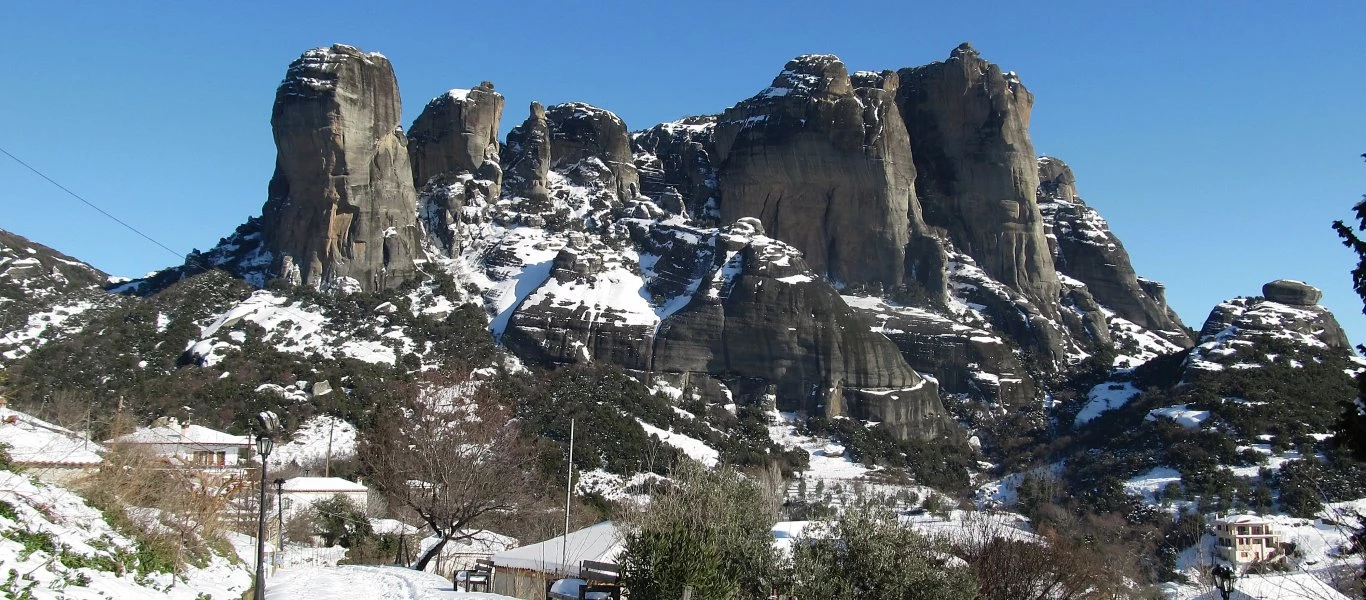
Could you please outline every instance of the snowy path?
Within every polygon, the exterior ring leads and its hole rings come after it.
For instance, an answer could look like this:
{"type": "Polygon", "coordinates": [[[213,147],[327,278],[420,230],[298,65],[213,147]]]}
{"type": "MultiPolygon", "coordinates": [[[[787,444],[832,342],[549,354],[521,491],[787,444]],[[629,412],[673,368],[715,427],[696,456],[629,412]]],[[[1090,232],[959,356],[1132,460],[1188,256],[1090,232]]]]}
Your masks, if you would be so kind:
{"type": "Polygon", "coordinates": [[[462,592],[455,591],[450,581],[440,576],[398,567],[353,565],[333,567],[304,567],[281,572],[267,581],[266,596],[268,600],[514,600],[509,597],[495,594],[462,592]]]}

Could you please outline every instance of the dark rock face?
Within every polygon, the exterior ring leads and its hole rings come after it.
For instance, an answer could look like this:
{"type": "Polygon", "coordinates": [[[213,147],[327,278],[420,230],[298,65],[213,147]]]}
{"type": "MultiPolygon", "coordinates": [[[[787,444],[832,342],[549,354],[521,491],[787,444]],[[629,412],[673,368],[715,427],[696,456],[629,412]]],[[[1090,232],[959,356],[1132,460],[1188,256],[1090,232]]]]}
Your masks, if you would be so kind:
{"type": "Polygon", "coordinates": [[[633,136],[632,142],[635,153],[635,165],[640,176],[642,194],[655,199],[661,207],[675,214],[686,214],[701,223],[720,224],[720,196],[713,157],[716,153],[714,137],[716,116],[687,117],[677,122],[660,124],[633,136]]]}
{"type": "Polygon", "coordinates": [[[278,90],[271,120],[277,148],[277,163],[262,221],[265,244],[277,258],[276,269],[283,277],[286,257],[297,268],[300,282],[317,288],[372,290],[393,287],[415,276],[414,260],[421,252],[420,232],[416,222],[416,201],[406,142],[400,126],[401,109],[396,81],[389,60],[378,54],[367,54],[345,45],[307,51],[291,65],[278,90]]]}
{"type": "Polygon", "coordinates": [[[984,270],[993,278],[1030,298],[1048,316],[1055,314],[1060,286],[1045,236],[1043,219],[1034,200],[1039,177],[1027,126],[1034,98],[1012,73],[1003,73],[999,67],[985,61],[966,43],[953,51],[948,61],[898,71],[900,85],[896,94],[902,117],[909,132],[917,174],[916,189],[928,225],[944,230],[957,248],[975,258],[984,270]]]}
{"type": "Polygon", "coordinates": [[[1095,302],[1112,310],[1120,317],[1161,334],[1178,346],[1188,347],[1191,343],[1180,320],[1166,304],[1160,283],[1140,281],[1132,268],[1129,256],[1122,243],[1112,234],[1106,221],[1077,194],[1075,177],[1071,169],[1061,160],[1053,157],[1038,158],[1039,182],[1037,197],[1055,264],[1059,272],[1085,283],[1095,302]]]}
{"type": "Polygon", "coordinates": [[[550,125],[550,167],[559,170],[572,171],[576,169],[586,177],[601,179],[609,172],[611,177],[606,188],[614,190],[619,199],[628,200],[640,195],[639,177],[634,164],[629,135],[625,123],[613,113],[587,104],[574,102],[552,106],[546,112],[546,118],[550,125]]]}
{"type": "Polygon", "coordinates": [[[501,158],[507,178],[506,186],[509,191],[540,202],[545,202],[548,197],[548,177],[551,159],[551,137],[545,109],[539,102],[532,102],[528,118],[519,126],[514,128],[508,133],[506,146],[503,150],[501,158]]]}
{"type": "Polygon", "coordinates": [[[941,393],[966,395],[1004,406],[1029,406],[1035,401],[1036,387],[1014,350],[1002,337],[985,328],[966,325],[936,313],[919,308],[897,305],[872,297],[845,297],[846,302],[858,311],[875,332],[883,333],[898,347],[906,361],[918,372],[932,374],[937,381],[941,393]]]}
{"type": "Polygon", "coordinates": [[[829,286],[815,277],[792,247],[761,235],[757,220],[744,219],[721,234],[716,258],[719,270],[712,285],[698,289],[687,306],[661,323],[654,344],[654,371],[670,373],[709,373],[719,377],[759,378],[772,384],[780,409],[879,421],[897,436],[931,438],[951,428],[939,401],[936,384],[917,375],[887,338],[871,331],[829,286]]]}
{"type": "Polygon", "coordinates": [[[767,90],[727,110],[716,124],[715,139],[723,224],[744,217],[758,217],[770,234],[797,247],[814,270],[834,282],[892,289],[905,284],[908,271],[921,279],[934,297],[943,298],[942,253],[930,242],[914,191],[915,171],[907,132],[894,103],[898,80],[890,72],[861,74],[855,83],[837,57],[827,55],[804,55],[789,62],[767,90]],[[908,243],[916,249],[908,260],[908,243]]]}
{"type": "Polygon", "coordinates": [[[1323,296],[1321,290],[1299,281],[1280,279],[1263,285],[1263,294],[1269,301],[1298,306],[1315,306],[1323,296]]]}
{"type": "Polygon", "coordinates": [[[471,90],[452,90],[430,101],[414,122],[408,134],[409,151],[415,189],[422,189],[432,177],[443,174],[471,173],[480,179],[491,181],[496,185],[501,183],[502,173],[499,163],[498,132],[504,104],[504,96],[494,91],[492,83],[484,82],[471,90]]]}

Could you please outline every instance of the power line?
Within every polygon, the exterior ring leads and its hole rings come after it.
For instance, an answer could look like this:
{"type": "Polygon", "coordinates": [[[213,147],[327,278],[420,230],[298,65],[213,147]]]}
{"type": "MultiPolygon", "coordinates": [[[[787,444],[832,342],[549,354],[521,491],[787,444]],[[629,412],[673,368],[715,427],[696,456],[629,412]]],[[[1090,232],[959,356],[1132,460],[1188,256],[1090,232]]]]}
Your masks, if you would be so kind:
{"type": "Polygon", "coordinates": [[[83,203],[126,228],[170,253],[178,258],[183,258],[184,256],[115,216],[59,183],[41,171],[22,160],[1,146],[0,151],[16,162],[68,194],[83,203]]]}

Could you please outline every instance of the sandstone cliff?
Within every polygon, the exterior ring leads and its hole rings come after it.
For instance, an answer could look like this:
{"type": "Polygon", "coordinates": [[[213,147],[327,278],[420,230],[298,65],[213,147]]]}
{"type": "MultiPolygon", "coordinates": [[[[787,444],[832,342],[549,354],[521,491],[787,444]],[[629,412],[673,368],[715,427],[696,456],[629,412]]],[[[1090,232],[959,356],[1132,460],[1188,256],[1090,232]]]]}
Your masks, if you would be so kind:
{"type": "Polygon", "coordinates": [[[408,133],[409,152],[415,189],[421,189],[436,175],[468,173],[497,185],[501,183],[502,173],[498,160],[500,148],[498,138],[504,103],[504,97],[495,91],[492,83],[486,81],[470,90],[454,89],[430,101],[414,122],[408,133]]]}
{"type": "Polygon", "coordinates": [[[991,277],[1030,298],[1048,318],[1056,315],[1060,286],[1046,240],[1043,220],[1035,200],[1038,177],[1034,152],[1027,128],[1034,98],[1013,73],[1003,73],[999,67],[984,60],[968,43],[955,48],[948,60],[899,71],[898,102],[910,136],[917,173],[916,188],[928,224],[944,231],[958,248],[975,259],[991,277]]]}
{"type": "Polygon", "coordinates": [[[277,149],[277,161],[262,219],[264,242],[275,256],[278,276],[313,287],[370,290],[397,286],[415,275],[414,261],[421,253],[420,233],[416,221],[416,200],[405,137],[400,127],[401,109],[397,85],[390,62],[383,56],[340,44],[308,51],[292,63],[277,93],[271,121],[277,149]]]}
{"type": "Polygon", "coordinates": [[[849,76],[843,63],[831,55],[804,55],[790,61],[767,89],[729,109],[717,121],[715,139],[721,200],[721,222],[728,223],[742,217],[758,217],[772,236],[795,245],[815,271],[835,283],[891,290],[906,285],[908,272],[936,298],[943,298],[943,254],[929,236],[913,189],[916,173],[906,128],[894,103],[898,80],[891,72],[858,74],[857,82],[849,76]]]}

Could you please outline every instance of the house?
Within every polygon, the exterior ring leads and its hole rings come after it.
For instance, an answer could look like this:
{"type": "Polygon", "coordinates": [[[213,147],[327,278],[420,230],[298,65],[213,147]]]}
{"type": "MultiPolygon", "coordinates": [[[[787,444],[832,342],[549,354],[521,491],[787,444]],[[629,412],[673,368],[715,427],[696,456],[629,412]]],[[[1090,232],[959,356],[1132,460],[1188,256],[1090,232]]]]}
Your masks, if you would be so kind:
{"type": "Polygon", "coordinates": [[[1249,563],[1283,559],[1285,555],[1280,552],[1280,538],[1269,521],[1256,515],[1248,514],[1240,514],[1215,519],[1214,530],[1217,538],[1216,551],[1218,557],[1237,566],[1249,563]]]}
{"type": "Polygon", "coordinates": [[[110,440],[110,444],[128,445],[145,448],[154,454],[174,459],[185,465],[207,468],[236,468],[244,465],[243,454],[249,453],[253,443],[249,437],[229,434],[198,425],[180,424],[174,419],[160,420],[151,427],[139,429],[132,433],[110,440]]]}
{"type": "Polygon", "coordinates": [[[287,522],[310,508],[318,502],[329,499],[336,495],[340,495],[358,509],[364,512],[368,507],[370,489],[361,483],[335,477],[312,477],[302,476],[285,480],[281,488],[280,498],[283,520],[287,522]]]}
{"type": "Polygon", "coordinates": [[[8,446],[12,464],[22,467],[39,478],[50,483],[68,483],[82,476],[92,473],[102,462],[105,448],[72,431],[0,405],[0,443],[8,446]]]}
{"type": "Polygon", "coordinates": [[[530,600],[539,600],[546,597],[547,584],[559,578],[578,576],[583,561],[614,563],[622,548],[622,533],[612,521],[604,522],[538,543],[493,554],[494,570],[492,593],[530,600]]]}

